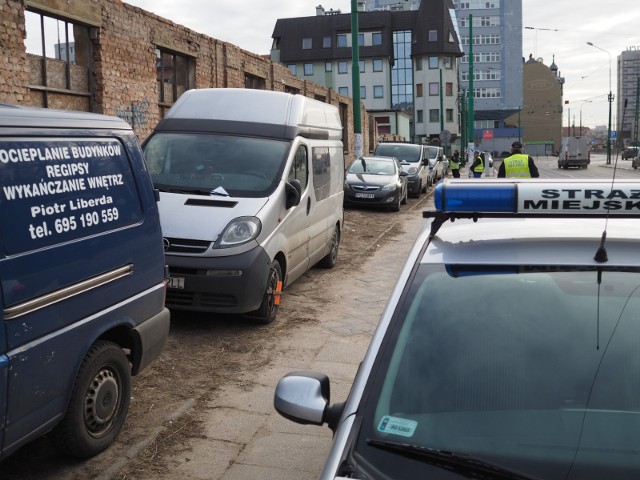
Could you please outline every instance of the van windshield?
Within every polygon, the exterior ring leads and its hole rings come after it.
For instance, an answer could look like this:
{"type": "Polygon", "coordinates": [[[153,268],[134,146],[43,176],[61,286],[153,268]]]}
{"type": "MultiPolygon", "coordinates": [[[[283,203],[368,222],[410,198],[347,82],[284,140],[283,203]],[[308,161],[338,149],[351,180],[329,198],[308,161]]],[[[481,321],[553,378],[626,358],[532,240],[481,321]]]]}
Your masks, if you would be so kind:
{"type": "Polygon", "coordinates": [[[160,132],[152,135],[145,143],[143,147],[146,163],[155,187],[164,191],[175,191],[237,197],[265,197],[272,193],[281,178],[290,145],[288,141],[221,134],[201,133],[166,133],[160,132]]]}

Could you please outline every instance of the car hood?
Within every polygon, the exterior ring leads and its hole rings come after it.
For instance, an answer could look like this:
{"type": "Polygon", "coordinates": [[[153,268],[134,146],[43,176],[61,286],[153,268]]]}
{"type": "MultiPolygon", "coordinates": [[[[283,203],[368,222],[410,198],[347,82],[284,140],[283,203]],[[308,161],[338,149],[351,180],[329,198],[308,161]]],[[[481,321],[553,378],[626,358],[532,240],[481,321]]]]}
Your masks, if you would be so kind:
{"type": "Polygon", "coordinates": [[[161,192],[158,204],[162,231],[164,237],[211,241],[215,241],[230,221],[238,217],[247,216],[257,216],[258,212],[267,204],[269,198],[248,198],[209,196],[161,192]]]}
{"type": "Polygon", "coordinates": [[[347,174],[345,181],[350,184],[363,184],[381,186],[387,185],[393,183],[397,182],[397,177],[394,175],[361,174],[348,173],[347,174]]]}

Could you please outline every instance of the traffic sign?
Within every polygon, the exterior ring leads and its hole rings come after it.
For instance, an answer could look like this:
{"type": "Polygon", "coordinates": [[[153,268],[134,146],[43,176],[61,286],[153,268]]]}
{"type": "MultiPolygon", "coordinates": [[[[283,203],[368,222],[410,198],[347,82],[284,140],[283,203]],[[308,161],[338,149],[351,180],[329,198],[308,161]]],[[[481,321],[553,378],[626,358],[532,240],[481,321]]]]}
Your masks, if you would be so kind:
{"type": "Polygon", "coordinates": [[[493,130],[483,130],[483,140],[492,140],[493,138],[493,130]]]}
{"type": "Polygon", "coordinates": [[[616,133],[618,133],[614,130],[613,129],[610,133],[610,138],[611,140],[615,140],[617,136],[616,133]]]}

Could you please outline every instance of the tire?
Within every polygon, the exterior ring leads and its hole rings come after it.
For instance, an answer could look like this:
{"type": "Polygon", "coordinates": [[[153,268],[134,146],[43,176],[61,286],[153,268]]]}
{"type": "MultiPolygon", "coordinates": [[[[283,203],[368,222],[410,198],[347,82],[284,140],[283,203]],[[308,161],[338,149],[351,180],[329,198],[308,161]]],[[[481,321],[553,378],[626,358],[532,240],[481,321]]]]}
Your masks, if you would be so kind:
{"type": "Polygon", "coordinates": [[[404,205],[406,205],[408,200],[408,189],[405,189],[403,198],[402,199],[401,203],[404,205]]]}
{"type": "Polygon", "coordinates": [[[270,264],[269,268],[266,286],[262,301],[260,307],[256,310],[245,315],[248,318],[260,324],[269,324],[275,320],[279,306],[280,297],[282,286],[282,271],[279,261],[275,260],[270,264]]]}
{"type": "Polygon", "coordinates": [[[340,232],[338,227],[336,225],[331,241],[331,248],[329,253],[319,261],[317,265],[323,268],[329,269],[334,268],[337,263],[337,258],[339,249],[340,239],[340,232]]]}
{"type": "Polygon", "coordinates": [[[395,212],[399,212],[400,210],[400,208],[401,200],[399,195],[398,197],[393,205],[392,204],[391,211],[395,212]]]}
{"type": "Polygon", "coordinates": [[[64,418],[51,432],[51,437],[56,448],[62,453],[78,458],[89,458],[103,451],[113,443],[125,421],[129,406],[131,390],[131,372],[128,360],[122,348],[113,342],[98,341],[89,349],[79,369],[64,418]]]}
{"type": "Polygon", "coordinates": [[[421,192],[423,193],[427,193],[428,188],[429,186],[429,182],[427,182],[423,187],[422,185],[421,192]]]}

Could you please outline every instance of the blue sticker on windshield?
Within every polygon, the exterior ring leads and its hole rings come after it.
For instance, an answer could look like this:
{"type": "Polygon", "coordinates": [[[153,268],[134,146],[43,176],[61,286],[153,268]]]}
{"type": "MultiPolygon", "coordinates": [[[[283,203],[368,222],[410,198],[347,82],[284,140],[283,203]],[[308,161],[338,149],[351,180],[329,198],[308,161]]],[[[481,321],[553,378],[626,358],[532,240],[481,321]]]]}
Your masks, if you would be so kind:
{"type": "Polygon", "coordinates": [[[388,416],[384,416],[381,420],[377,430],[381,432],[398,435],[406,437],[412,437],[417,426],[417,421],[388,416]]]}

